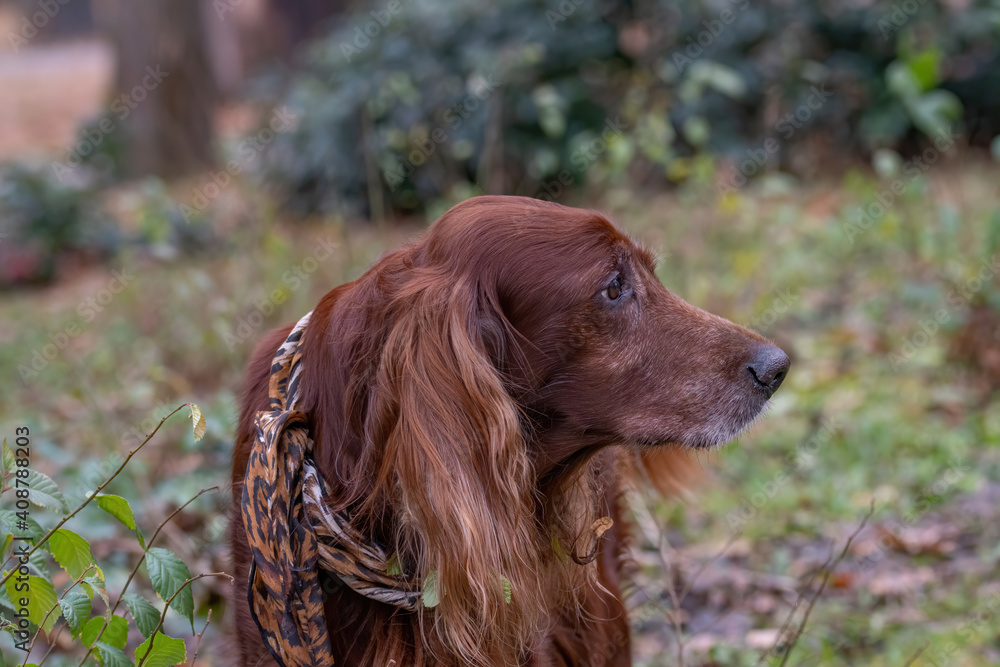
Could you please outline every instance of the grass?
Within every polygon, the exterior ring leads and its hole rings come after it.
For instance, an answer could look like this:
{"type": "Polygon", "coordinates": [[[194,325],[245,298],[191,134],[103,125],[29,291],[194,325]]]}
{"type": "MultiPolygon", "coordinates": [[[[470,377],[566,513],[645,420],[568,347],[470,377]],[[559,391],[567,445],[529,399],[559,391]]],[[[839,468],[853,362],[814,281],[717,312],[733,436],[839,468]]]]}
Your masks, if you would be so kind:
{"type": "MultiPolygon", "coordinates": [[[[662,526],[679,580],[692,586],[680,610],[688,665],[753,665],[835,544],[840,548],[874,499],[876,516],[835,572],[787,664],[903,665],[926,645],[916,664],[980,665],[1000,660],[1000,588],[992,584],[1000,574],[1000,413],[977,368],[951,362],[950,351],[968,317],[969,303],[990,303],[1000,311],[1000,281],[990,276],[967,300],[952,298],[1000,248],[1000,206],[997,167],[940,168],[919,179],[861,234],[853,234],[858,207],[873,203],[890,184],[858,172],[838,183],[791,189],[774,180],[719,201],[708,186],[695,184],[677,194],[642,197],[628,189],[610,189],[600,201],[566,202],[600,207],[661,255],[660,279],[692,303],[760,330],[789,352],[794,366],[768,417],[740,442],[702,458],[711,480],[685,502],[638,497],[637,587],[633,592],[634,653],[640,665],[676,665],[670,598],[653,526],[662,526]],[[921,324],[943,309],[947,316],[932,335],[920,337],[921,324]]],[[[195,401],[205,410],[209,434],[195,446],[182,419],[166,426],[135,466],[108,491],[133,499],[141,524],[154,525],[203,487],[228,484],[228,456],[243,365],[260,334],[309,310],[327,290],[361,274],[374,258],[419,232],[419,226],[375,228],[331,219],[300,225],[273,223],[265,202],[248,188],[235,198],[247,202],[238,223],[219,227],[212,251],[170,255],[137,250],[124,251],[111,266],[133,276],[118,294],[110,294],[111,270],[84,270],[49,288],[7,293],[0,298],[0,362],[8,379],[0,388],[0,433],[28,424],[35,438],[33,466],[57,478],[77,498],[93,488],[102,463],[125,451],[138,433],[182,402],[195,401]],[[80,331],[26,381],[18,371],[74,324],[80,331]],[[336,253],[313,264],[322,239],[338,244],[336,253]],[[86,304],[108,290],[107,304],[86,304]]],[[[229,502],[224,493],[198,499],[164,535],[195,572],[228,569],[223,513],[229,502]]],[[[112,587],[123,583],[132,555],[118,549],[113,524],[78,516],[71,527],[91,538],[112,587]]],[[[216,608],[200,654],[207,665],[219,662],[225,583],[202,580],[194,591],[200,613],[216,608]]],[[[167,630],[185,636],[178,618],[168,618],[167,630]]],[[[11,660],[12,646],[4,637],[0,647],[11,660]]]]}

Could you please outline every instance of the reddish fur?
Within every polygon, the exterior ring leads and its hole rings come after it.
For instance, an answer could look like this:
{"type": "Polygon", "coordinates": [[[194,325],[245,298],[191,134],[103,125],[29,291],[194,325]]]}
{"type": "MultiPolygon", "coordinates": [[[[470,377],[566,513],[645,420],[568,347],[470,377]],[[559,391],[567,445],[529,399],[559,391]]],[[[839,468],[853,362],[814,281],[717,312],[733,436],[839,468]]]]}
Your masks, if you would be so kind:
{"type": "MultiPolygon", "coordinates": [[[[663,288],[652,273],[652,258],[598,214],[514,197],[479,197],[453,208],[418,242],[386,256],[357,281],[335,288],[318,304],[302,344],[304,362],[302,409],[310,415],[316,462],[330,484],[333,504],[352,513],[358,527],[398,552],[408,574],[436,570],[445,593],[433,612],[403,613],[339,587],[328,595],[326,614],[337,665],[523,664],[540,665],[630,665],[627,618],[620,597],[620,557],[628,527],[617,502],[624,467],[616,444],[639,449],[654,480],[675,480],[685,455],[681,448],[717,445],[741,430],[765,404],[744,378],[747,359],[766,342],[757,335],[686,304],[663,288]],[[587,526],[604,514],[616,520],[593,565],[565,564],[551,549],[553,532],[568,550],[586,551],[587,526]],[[601,290],[614,272],[627,281],[632,302],[604,302],[601,290]],[[513,601],[504,603],[500,573],[511,581],[513,601]]],[[[267,405],[267,376],[272,355],[292,326],[269,333],[250,360],[234,454],[233,489],[237,500],[254,434],[253,417],[267,405]]],[[[250,617],[245,596],[249,557],[238,502],[232,518],[236,621],[241,665],[272,664],[250,617]]]]}

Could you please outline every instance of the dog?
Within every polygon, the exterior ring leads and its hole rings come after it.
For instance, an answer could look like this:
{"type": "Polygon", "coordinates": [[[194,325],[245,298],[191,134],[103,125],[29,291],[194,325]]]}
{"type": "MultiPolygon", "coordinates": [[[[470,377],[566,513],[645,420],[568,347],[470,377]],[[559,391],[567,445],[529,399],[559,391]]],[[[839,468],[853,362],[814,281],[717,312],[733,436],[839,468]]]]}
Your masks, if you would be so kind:
{"type": "MultiPolygon", "coordinates": [[[[789,356],[758,334],[686,303],[655,278],[655,257],[599,213],[521,197],[483,196],[460,203],[441,216],[418,241],[381,258],[360,279],[333,289],[319,302],[301,336],[300,410],[307,415],[315,465],[326,483],[323,504],[349,518],[352,528],[393,555],[398,573],[424,583],[423,604],[410,611],[370,599],[333,579],[324,588],[323,612],[332,660],[339,665],[631,665],[628,622],[620,591],[628,525],[619,502],[624,480],[635,462],[668,476],[689,451],[719,447],[745,430],[760,414],[789,371],[789,356]],[[431,577],[436,599],[427,605],[431,577]]],[[[262,340],[249,361],[233,460],[232,493],[240,499],[256,435],[255,415],[268,408],[268,387],[274,354],[293,328],[287,324],[262,340]]],[[[259,633],[247,598],[252,557],[239,501],[232,517],[231,541],[235,579],[233,602],[240,665],[276,664],[259,633]]]]}

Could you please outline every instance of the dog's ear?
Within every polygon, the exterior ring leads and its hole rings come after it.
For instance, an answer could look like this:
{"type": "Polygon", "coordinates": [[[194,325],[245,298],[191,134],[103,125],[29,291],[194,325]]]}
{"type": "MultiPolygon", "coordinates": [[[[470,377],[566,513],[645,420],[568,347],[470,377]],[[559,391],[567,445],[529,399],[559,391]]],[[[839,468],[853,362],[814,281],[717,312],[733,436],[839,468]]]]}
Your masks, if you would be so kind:
{"type": "Polygon", "coordinates": [[[376,493],[395,508],[399,523],[396,545],[406,564],[425,580],[425,604],[438,603],[429,618],[442,644],[471,664],[494,663],[496,655],[509,654],[539,628],[546,606],[539,582],[543,565],[536,562],[543,550],[534,516],[533,475],[521,430],[518,411],[494,362],[498,333],[505,328],[488,287],[426,268],[415,268],[388,305],[389,321],[370,397],[366,429],[369,446],[382,449],[377,459],[376,493]]]}
{"type": "Polygon", "coordinates": [[[664,497],[693,500],[698,489],[711,479],[711,472],[707,470],[694,452],[673,447],[662,447],[638,452],[632,457],[624,457],[629,464],[623,471],[635,482],[649,484],[664,497]]]}

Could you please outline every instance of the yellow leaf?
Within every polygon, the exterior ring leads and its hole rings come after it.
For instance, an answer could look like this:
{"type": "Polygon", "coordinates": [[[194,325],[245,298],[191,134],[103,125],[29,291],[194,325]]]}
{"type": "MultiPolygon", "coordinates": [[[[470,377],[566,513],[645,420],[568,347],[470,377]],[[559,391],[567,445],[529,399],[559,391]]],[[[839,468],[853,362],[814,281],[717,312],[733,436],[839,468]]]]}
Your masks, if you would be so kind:
{"type": "Polygon", "coordinates": [[[595,538],[599,538],[613,526],[613,521],[610,517],[606,516],[595,520],[591,526],[591,530],[594,534],[595,538]]]}
{"type": "Polygon", "coordinates": [[[200,408],[192,403],[188,405],[191,409],[191,417],[192,421],[194,438],[195,442],[199,441],[205,434],[207,429],[207,425],[203,414],[200,408]]]}

